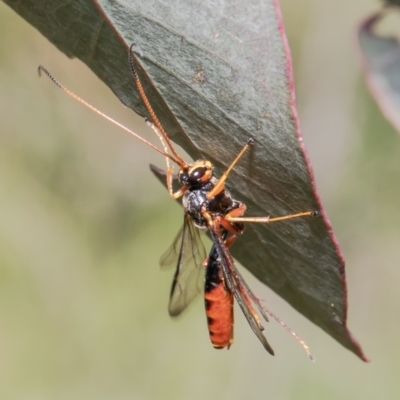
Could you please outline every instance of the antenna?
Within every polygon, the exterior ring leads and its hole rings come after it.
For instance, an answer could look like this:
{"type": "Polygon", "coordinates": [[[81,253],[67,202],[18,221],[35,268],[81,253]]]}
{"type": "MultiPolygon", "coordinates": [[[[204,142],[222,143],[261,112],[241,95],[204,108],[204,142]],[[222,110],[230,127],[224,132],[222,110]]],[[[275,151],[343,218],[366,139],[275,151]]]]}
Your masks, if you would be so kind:
{"type": "MultiPolygon", "coordinates": [[[[38,65],[38,72],[41,77],[42,72],[58,87],[68,95],[72,98],[91,110],[122,129],[158,152],[167,158],[171,160],[180,166],[182,165],[182,161],[180,157],[175,158],[166,151],[161,150],[156,146],[117,121],[110,117],[93,106],[78,96],[68,89],[57,80],[53,76],[44,66],[38,65]]],[[[165,150],[167,150],[165,145],[163,141],[161,141],[164,146],[165,150]]],[[[160,139],[162,137],[158,135],[160,139]]],[[[166,138],[163,134],[164,139],[166,138]]]]}
{"type": "Polygon", "coordinates": [[[159,131],[165,140],[174,156],[178,160],[177,164],[183,169],[187,169],[188,165],[177,153],[170,140],[163,127],[159,121],[148,99],[134,65],[133,52],[133,48],[135,45],[135,43],[132,43],[129,49],[129,65],[134,78],[136,83],[141,97],[151,117],[152,121],[159,131]]]}

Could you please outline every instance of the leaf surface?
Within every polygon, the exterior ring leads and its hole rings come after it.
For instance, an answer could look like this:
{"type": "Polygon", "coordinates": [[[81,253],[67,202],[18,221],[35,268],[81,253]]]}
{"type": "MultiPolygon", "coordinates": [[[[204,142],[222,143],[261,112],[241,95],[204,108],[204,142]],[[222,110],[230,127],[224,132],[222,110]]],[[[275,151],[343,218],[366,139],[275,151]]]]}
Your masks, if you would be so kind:
{"type": "Polygon", "coordinates": [[[218,175],[227,167],[250,136],[257,142],[229,175],[228,186],[234,197],[247,204],[249,216],[276,216],[308,210],[319,210],[322,216],[318,218],[305,218],[272,224],[248,224],[244,234],[232,247],[232,253],[245,267],[303,314],[354,353],[366,360],[357,342],[353,339],[346,326],[347,306],[344,261],[315,189],[312,173],[304,149],[296,111],[291,59],[277,0],[223,1],[174,0],[169,2],[128,0],[120,1],[109,0],[61,2],[14,0],[4,0],[67,55],[81,59],[109,86],[123,103],[142,115],[147,115],[129,71],[127,57],[129,45],[134,42],[141,68],[139,72],[151,103],[170,137],[194,158],[205,157],[214,163],[218,175]]]}

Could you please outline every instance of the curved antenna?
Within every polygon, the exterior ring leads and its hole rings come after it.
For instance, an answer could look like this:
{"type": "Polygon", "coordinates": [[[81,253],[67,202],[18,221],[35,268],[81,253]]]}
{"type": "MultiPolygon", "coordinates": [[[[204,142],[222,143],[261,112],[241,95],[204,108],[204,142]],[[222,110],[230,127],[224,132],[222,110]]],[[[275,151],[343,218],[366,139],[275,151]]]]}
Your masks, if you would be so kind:
{"type": "Polygon", "coordinates": [[[129,62],[130,68],[136,83],[140,95],[151,117],[152,121],[159,131],[167,143],[170,149],[174,156],[179,162],[177,163],[181,168],[186,169],[188,165],[177,153],[163,127],[157,117],[148,99],[141,82],[138,74],[134,65],[133,54],[133,50],[132,50],[136,43],[132,43],[129,49],[129,62]]]}
{"type": "MultiPolygon", "coordinates": [[[[174,162],[178,165],[181,165],[181,159],[174,157],[167,152],[160,149],[128,128],[99,110],[78,96],[64,86],[50,74],[50,73],[44,66],[38,65],[38,72],[41,77],[42,72],[57,86],[68,95],[91,110],[104,118],[122,129],[141,141],[161,154],[174,162]]],[[[164,146],[165,150],[167,148],[164,146]]]]}

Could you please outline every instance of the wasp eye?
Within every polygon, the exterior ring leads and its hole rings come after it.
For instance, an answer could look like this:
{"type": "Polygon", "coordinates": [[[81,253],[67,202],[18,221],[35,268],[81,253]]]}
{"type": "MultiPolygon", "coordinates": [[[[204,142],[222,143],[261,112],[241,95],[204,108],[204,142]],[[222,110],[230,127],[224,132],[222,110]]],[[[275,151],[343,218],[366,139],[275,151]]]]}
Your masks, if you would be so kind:
{"type": "Polygon", "coordinates": [[[188,185],[189,181],[189,177],[187,171],[184,170],[180,170],[178,174],[178,179],[181,185],[186,186],[184,185],[188,185]]]}
{"type": "Polygon", "coordinates": [[[197,167],[191,172],[189,176],[189,180],[192,182],[197,182],[201,181],[202,177],[203,177],[207,170],[207,168],[205,167],[197,167]]]}

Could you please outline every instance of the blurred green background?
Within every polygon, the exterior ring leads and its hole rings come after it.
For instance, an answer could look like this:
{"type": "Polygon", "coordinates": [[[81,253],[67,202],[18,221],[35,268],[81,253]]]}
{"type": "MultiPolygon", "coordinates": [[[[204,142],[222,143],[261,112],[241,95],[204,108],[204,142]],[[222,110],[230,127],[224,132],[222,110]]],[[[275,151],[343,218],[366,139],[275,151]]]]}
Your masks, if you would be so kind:
{"type": "Polygon", "coordinates": [[[373,0],[335,1],[285,0],[281,3],[294,59],[298,104],[303,132],[321,196],[346,258],[349,293],[349,325],[373,363],[365,364],[292,309],[267,288],[243,272],[256,293],[309,344],[318,362],[310,363],[300,345],[274,321],[267,326],[267,335],[277,354],[274,358],[266,353],[237,309],[235,343],[229,351],[215,351],[209,341],[201,298],[179,319],[171,321],[166,310],[172,273],[159,272],[158,259],[172,241],[182,222],[182,212],[148,170],[149,162],[164,167],[164,159],[70,99],[44,79],[37,79],[37,64],[44,64],[62,83],[115,118],[150,138],[152,134],[139,117],[123,107],[108,89],[81,63],[66,57],[6,6],[0,2],[0,392],[0,399],[255,399],[396,399],[400,397],[400,245],[400,137],[383,118],[366,89],[358,66],[354,35],[357,23],[381,4],[373,0]]]}

